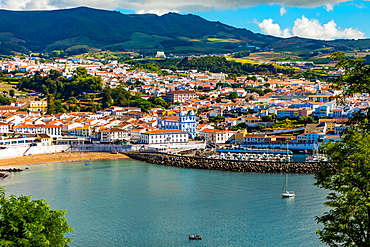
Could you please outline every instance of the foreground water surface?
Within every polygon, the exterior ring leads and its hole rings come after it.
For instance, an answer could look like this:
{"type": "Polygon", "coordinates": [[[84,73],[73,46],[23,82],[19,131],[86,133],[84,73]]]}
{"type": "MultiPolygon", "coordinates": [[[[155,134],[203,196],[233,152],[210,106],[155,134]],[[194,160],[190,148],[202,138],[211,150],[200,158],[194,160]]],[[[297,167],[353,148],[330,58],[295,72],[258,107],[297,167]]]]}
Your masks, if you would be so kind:
{"type": "Polygon", "coordinates": [[[314,186],[314,174],[289,174],[289,188],[298,194],[295,198],[282,199],[280,195],[285,179],[285,174],[246,173],[183,169],[149,164],[129,159],[125,160],[95,161],[90,167],[81,162],[32,165],[29,170],[13,174],[7,179],[0,181],[0,186],[5,186],[7,195],[14,194],[33,195],[33,199],[45,199],[53,209],[68,209],[67,217],[70,225],[75,231],[67,235],[73,239],[71,246],[240,246],[323,246],[314,230],[322,227],[316,223],[315,216],[322,216],[326,209],[323,205],[327,191],[314,186]],[[203,240],[188,240],[188,234],[202,234],[203,240]]]}

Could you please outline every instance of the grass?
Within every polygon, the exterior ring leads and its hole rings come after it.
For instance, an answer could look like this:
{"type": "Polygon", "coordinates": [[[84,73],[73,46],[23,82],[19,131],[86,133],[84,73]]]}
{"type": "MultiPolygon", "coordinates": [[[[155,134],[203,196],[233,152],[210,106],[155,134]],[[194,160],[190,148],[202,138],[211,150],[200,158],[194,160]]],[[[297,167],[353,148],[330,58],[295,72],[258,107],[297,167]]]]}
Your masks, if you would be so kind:
{"type": "Polygon", "coordinates": [[[15,85],[17,85],[17,83],[13,84],[8,83],[0,82],[0,92],[7,91],[8,91],[12,89],[15,90],[16,93],[18,91],[15,89],[15,85]]]}
{"type": "Polygon", "coordinates": [[[228,39],[212,38],[207,38],[207,40],[211,42],[215,42],[220,43],[220,42],[225,43],[241,43],[242,41],[235,39],[228,39]]]}
{"type": "Polygon", "coordinates": [[[227,60],[236,62],[244,64],[246,63],[253,64],[258,64],[258,65],[262,63],[260,63],[249,59],[239,58],[228,58],[227,60]]]}

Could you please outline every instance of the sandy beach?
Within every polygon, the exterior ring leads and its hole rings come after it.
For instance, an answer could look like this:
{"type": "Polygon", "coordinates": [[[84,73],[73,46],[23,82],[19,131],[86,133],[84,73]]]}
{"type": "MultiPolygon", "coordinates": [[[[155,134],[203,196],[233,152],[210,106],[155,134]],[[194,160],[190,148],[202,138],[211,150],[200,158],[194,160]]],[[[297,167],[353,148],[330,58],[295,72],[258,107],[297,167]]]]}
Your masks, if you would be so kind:
{"type": "Polygon", "coordinates": [[[57,153],[41,154],[24,156],[4,159],[0,159],[0,166],[12,167],[20,165],[25,165],[41,163],[60,162],[84,161],[100,160],[123,159],[129,158],[126,155],[118,153],[119,154],[114,154],[106,152],[65,152],[63,153],[57,153]]]}

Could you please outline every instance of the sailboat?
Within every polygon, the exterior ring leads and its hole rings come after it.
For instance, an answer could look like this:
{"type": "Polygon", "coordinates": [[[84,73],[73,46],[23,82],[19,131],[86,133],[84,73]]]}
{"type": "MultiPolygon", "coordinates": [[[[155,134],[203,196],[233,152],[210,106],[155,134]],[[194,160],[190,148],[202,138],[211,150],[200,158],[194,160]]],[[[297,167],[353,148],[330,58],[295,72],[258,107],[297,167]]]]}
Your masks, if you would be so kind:
{"type": "Polygon", "coordinates": [[[284,186],[283,187],[282,198],[293,197],[295,196],[295,191],[289,191],[288,188],[288,173],[286,173],[286,177],[284,186]]]}

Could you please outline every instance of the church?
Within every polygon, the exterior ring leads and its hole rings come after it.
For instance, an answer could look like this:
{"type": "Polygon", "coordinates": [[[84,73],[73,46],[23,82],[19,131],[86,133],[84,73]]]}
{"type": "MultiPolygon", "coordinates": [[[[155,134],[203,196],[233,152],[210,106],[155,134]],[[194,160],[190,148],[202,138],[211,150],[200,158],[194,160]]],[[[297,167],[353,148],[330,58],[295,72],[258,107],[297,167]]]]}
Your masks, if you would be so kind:
{"type": "Polygon", "coordinates": [[[162,118],[162,119],[158,120],[158,128],[166,130],[167,129],[176,129],[188,132],[190,136],[190,138],[195,138],[196,136],[196,119],[194,111],[190,110],[192,111],[187,112],[183,111],[177,114],[162,118]]]}

